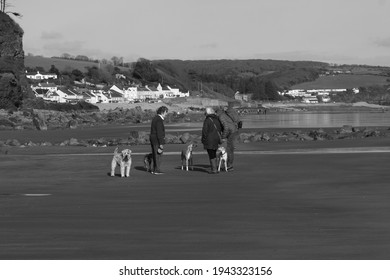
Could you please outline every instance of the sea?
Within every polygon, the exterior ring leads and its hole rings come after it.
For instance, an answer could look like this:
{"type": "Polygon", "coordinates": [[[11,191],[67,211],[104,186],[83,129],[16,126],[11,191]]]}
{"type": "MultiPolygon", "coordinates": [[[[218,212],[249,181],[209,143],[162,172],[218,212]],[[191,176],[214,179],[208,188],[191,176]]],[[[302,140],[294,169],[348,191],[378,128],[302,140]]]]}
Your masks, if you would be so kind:
{"type": "MultiPolygon", "coordinates": [[[[383,127],[390,126],[390,111],[378,112],[350,112],[346,113],[332,112],[290,112],[261,114],[254,114],[242,115],[241,118],[243,121],[243,128],[255,129],[268,128],[318,128],[341,127],[345,125],[349,125],[355,127],[383,127]]],[[[200,123],[188,123],[183,125],[191,128],[199,128],[203,125],[200,123]]],[[[175,124],[169,126],[184,126],[181,124],[175,124]]]]}
{"type": "MultiPolygon", "coordinates": [[[[272,129],[315,128],[329,128],[333,127],[337,128],[345,125],[349,125],[353,127],[390,127],[390,111],[382,112],[348,112],[350,113],[291,112],[274,113],[255,115],[242,115],[243,125],[243,129],[272,129]]],[[[70,138],[83,139],[93,139],[104,138],[108,139],[117,138],[127,138],[132,130],[150,131],[150,123],[143,124],[132,124],[110,125],[72,129],[65,129],[41,131],[33,130],[24,130],[12,131],[10,130],[0,131],[0,141],[5,141],[8,139],[18,139],[22,144],[31,141],[35,143],[47,142],[58,143],[70,138]]],[[[167,133],[191,132],[201,132],[203,122],[192,122],[190,123],[184,123],[166,124],[165,129],[167,133]]]]}

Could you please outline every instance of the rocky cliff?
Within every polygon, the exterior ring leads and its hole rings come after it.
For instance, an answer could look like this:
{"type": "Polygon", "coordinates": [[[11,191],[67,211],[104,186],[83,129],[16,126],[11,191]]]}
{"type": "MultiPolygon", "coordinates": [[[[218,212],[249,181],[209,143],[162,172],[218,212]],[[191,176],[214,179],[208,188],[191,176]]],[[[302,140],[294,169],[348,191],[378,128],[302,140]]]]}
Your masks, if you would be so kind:
{"type": "Polygon", "coordinates": [[[23,98],[28,97],[28,88],[26,79],[24,75],[24,63],[23,38],[23,30],[10,16],[0,11],[0,108],[10,109],[19,107],[22,104],[23,98]]]}

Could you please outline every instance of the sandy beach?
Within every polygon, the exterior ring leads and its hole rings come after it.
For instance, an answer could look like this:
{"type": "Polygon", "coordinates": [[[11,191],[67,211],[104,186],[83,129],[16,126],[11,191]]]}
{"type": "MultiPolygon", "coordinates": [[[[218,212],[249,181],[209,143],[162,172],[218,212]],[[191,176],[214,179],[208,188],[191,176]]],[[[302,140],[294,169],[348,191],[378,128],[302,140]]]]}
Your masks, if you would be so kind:
{"type": "Polygon", "coordinates": [[[185,145],[168,145],[163,160],[163,175],[157,176],[144,171],[142,156],[150,150],[147,145],[134,146],[131,178],[122,178],[109,176],[112,148],[58,147],[34,147],[26,149],[16,148],[6,155],[0,155],[0,176],[1,180],[0,203],[1,242],[0,259],[132,259],[278,259],[289,260],[312,259],[390,259],[389,193],[387,186],[390,179],[387,164],[390,159],[389,142],[385,137],[361,141],[337,141],[329,145],[330,141],[303,143],[262,143],[240,144],[237,149],[235,172],[208,175],[208,159],[202,148],[195,151],[194,170],[187,172],[180,169],[179,152],[185,145]]]}
{"type": "MultiPolygon", "coordinates": [[[[216,175],[208,174],[209,165],[207,156],[201,145],[194,151],[194,169],[187,172],[180,169],[180,152],[186,144],[166,144],[162,167],[165,174],[158,176],[146,172],[143,165],[143,156],[150,151],[149,145],[132,146],[132,165],[130,178],[121,178],[117,169],[115,178],[109,176],[113,147],[49,146],[21,147],[7,147],[7,153],[0,153],[0,220],[1,226],[0,260],[42,259],[61,260],[67,259],[80,260],[88,259],[97,260],[172,260],[263,259],[286,260],[319,259],[323,260],[362,259],[376,260],[390,258],[389,225],[390,213],[388,184],[389,180],[390,140],[386,137],[326,141],[262,142],[239,143],[237,147],[234,172],[221,172],[216,175]]],[[[38,140],[44,136],[51,139],[74,136],[80,138],[91,136],[87,129],[39,132],[35,131],[14,132],[38,140]]],[[[142,108],[154,109],[162,104],[155,103],[142,108]]],[[[149,124],[139,124],[139,129],[147,129],[149,124]]]]}

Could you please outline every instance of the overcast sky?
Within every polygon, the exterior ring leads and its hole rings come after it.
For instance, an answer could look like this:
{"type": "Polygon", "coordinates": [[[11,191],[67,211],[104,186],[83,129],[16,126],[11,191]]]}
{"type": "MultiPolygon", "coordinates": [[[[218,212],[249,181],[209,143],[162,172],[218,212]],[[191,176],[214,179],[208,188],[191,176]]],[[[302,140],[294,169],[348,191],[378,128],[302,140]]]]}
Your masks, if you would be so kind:
{"type": "Polygon", "coordinates": [[[390,0],[136,0],[113,0],[107,1],[93,0],[7,0],[11,6],[7,10],[21,13],[23,17],[16,20],[24,31],[24,45],[25,53],[47,56],[59,56],[64,53],[99,58],[123,57],[125,61],[135,61],[141,57],[149,59],[175,59],[188,60],[211,59],[262,59],[311,60],[342,64],[362,64],[390,66],[390,0]]]}

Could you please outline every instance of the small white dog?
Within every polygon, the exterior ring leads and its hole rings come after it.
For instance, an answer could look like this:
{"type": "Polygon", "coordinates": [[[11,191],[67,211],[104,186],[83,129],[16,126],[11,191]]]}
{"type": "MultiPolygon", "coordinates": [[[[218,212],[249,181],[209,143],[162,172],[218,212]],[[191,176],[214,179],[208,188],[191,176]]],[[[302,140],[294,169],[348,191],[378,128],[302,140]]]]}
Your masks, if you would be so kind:
{"type": "Polygon", "coordinates": [[[115,167],[120,166],[121,177],[129,177],[130,175],[130,171],[132,163],[132,160],[131,155],[132,151],[129,149],[125,149],[120,152],[121,153],[118,152],[119,148],[117,146],[115,150],[114,149],[114,154],[111,165],[111,176],[115,176],[115,167]]]}
{"type": "Polygon", "coordinates": [[[218,168],[218,172],[220,171],[222,163],[224,163],[225,171],[228,172],[227,167],[227,153],[225,148],[221,146],[217,150],[217,156],[218,168]]]}
{"type": "Polygon", "coordinates": [[[187,149],[181,151],[181,160],[182,162],[181,169],[184,170],[184,166],[187,172],[190,164],[192,171],[193,169],[193,149],[197,147],[197,145],[192,143],[187,146],[187,149]]]}

